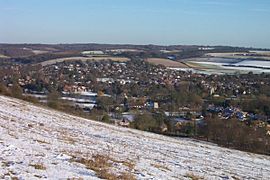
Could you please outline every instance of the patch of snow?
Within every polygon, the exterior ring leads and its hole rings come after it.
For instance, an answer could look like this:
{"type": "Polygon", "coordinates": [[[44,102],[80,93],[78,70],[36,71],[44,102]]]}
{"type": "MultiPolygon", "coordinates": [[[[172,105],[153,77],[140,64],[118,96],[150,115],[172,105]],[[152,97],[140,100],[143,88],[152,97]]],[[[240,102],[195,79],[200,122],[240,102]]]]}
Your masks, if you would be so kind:
{"type": "MultiPolygon", "coordinates": [[[[26,102],[11,98],[0,96],[0,178],[8,178],[12,175],[22,179],[36,179],[40,178],[57,179],[77,178],[92,179],[98,179],[95,172],[86,168],[84,165],[70,161],[72,156],[85,157],[91,158],[91,156],[96,154],[107,155],[118,161],[128,161],[134,163],[136,167],[130,172],[140,179],[189,179],[186,175],[191,173],[197,176],[207,179],[263,179],[267,180],[270,176],[270,157],[223,148],[209,143],[201,142],[189,139],[175,138],[109,125],[69,115],[49,109],[38,107],[26,102]],[[42,164],[45,169],[34,169],[33,164],[42,164]]],[[[118,165],[112,168],[112,171],[128,171],[126,167],[118,165]]]]}

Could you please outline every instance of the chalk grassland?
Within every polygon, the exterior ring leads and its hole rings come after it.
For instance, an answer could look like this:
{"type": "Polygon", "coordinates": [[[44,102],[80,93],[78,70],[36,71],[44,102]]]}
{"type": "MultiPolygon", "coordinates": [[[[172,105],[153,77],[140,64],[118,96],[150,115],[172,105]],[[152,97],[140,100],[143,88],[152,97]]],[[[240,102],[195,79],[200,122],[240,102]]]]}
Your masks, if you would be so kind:
{"type": "Polygon", "coordinates": [[[221,63],[210,62],[206,61],[199,61],[193,60],[195,61],[189,61],[185,63],[189,66],[189,67],[193,69],[197,72],[199,73],[210,74],[233,74],[237,71],[232,69],[227,69],[223,68],[221,63]]]}
{"type": "Polygon", "coordinates": [[[50,51],[38,50],[32,50],[32,51],[35,55],[44,54],[48,53],[50,51]]]}
{"type": "Polygon", "coordinates": [[[212,62],[203,62],[193,61],[189,61],[185,63],[191,68],[198,71],[212,74],[212,73],[217,74],[230,73],[228,74],[235,72],[232,70],[227,70],[224,68],[223,68],[221,64],[212,62]]]}
{"type": "Polygon", "coordinates": [[[251,52],[252,56],[248,55],[243,55],[248,53],[244,52],[240,52],[228,53],[210,53],[206,54],[206,56],[222,58],[226,58],[241,59],[257,59],[266,60],[270,60],[270,51],[252,51],[248,54],[250,54],[251,52]]]}
{"type": "Polygon", "coordinates": [[[236,73],[245,74],[249,72],[253,72],[255,74],[261,74],[262,72],[266,73],[270,73],[270,70],[265,68],[269,68],[270,66],[270,61],[264,61],[254,60],[252,61],[246,60],[240,62],[231,64],[232,66],[230,66],[229,67],[230,63],[219,62],[203,61],[192,61],[186,62],[187,65],[194,69],[198,71],[204,72],[208,74],[234,74],[236,73]],[[229,66],[222,66],[225,64],[229,66]]]}
{"type": "Polygon", "coordinates": [[[270,56],[270,51],[249,51],[252,53],[260,54],[261,55],[270,56]]]}
{"type": "Polygon", "coordinates": [[[183,68],[188,68],[188,66],[183,63],[175,61],[169,60],[170,59],[158,58],[149,58],[147,59],[146,60],[146,61],[152,64],[159,65],[163,65],[166,67],[183,68]]]}
{"type": "Polygon", "coordinates": [[[129,58],[121,57],[69,57],[67,58],[62,58],[54,59],[42,62],[41,65],[44,66],[50,65],[63,62],[68,61],[79,61],[77,60],[84,61],[95,61],[108,60],[118,62],[126,62],[130,60],[129,58]]]}
{"type": "Polygon", "coordinates": [[[173,180],[184,179],[253,179],[268,180],[270,176],[270,157],[223,148],[215,145],[190,139],[174,138],[159,135],[100,123],[69,115],[49,109],[44,109],[19,100],[0,96],[0,179],[109,179],[113,180],[120,179],[126,180],[141,179],[168,179],[173,180]]]}
{"type": "Polygon", "coordinates": [[[208,62],[200,62],[194,61],[190,61],[186,63],[186,65],[187,63],[189,67],[196,69],[216,69],[221,67],[215,64],[211,64],[211,61],[210,63],[208,62]]]}
{"type": "Polygon", "coordinates": [[[236,56],[240,54],[246,54],[246,52],[230,52],[232,53],[228,52],[230,53],[207,53],[206,56],[219,57],[232,57],[236,56]]]}

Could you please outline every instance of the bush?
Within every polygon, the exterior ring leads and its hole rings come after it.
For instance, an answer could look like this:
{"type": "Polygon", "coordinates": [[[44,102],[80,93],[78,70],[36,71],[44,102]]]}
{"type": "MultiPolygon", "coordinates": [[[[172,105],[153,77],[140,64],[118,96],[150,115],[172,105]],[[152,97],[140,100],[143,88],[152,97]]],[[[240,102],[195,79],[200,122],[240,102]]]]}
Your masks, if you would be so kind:
{"type": "Polygon", "coordinates": [[[134,122],[132,122],[131,126],[134,128],[145,131],[155,131],[153,130],[157,128],[157,125],[153,117],[150,113],[145,113],[147,114],[140,114],[136,116],[134,122]]]}
{"type": "Polygon", "coordinates": [[[36,104],[39,102],[37,98],[30,96],[25,96],[24,95],[23,100],[36,104]]]}
{"type": "Polygon", "coordinates": [[[165,127],[165,120],[163,116],[159,114],[143,113],[145,114],[140,114],[136,115],[135,120],[131,123],[131,127],[137,129],[145,131],[155,132],[159,133],[162,132],[162,127],[165,127]]]}
{"type": "Polygon", "coordinates": [[[23,90],[22,89],[19,85],[15,83],[15,85],[14,83],[10,90],[11,92],[11,96],[19,99],[22,99],[23,95],[21,94],[23,94],[23,90]]]}
{"type": "Polygon", "coordinates": [[[11,94],[7,87],[5,85],[1,84],[0,85],[0,94],[8,96],[11,96],[11,94]]]}
{"type": "Polygon", "coordinates": [[[207,125],[198,130],[201,136],[205,136],[208,140],[223,146],[251,152],[256,153],[266,154],[270,154],[270,137],[266,135],[266,128],[260,128],[255,126],[257,125],[249,126],[245,124],[246,123],[241,122],[236,119],[222,120],[216,117],[213,117],[206,120],[207,125]]]}
{"type": "Polygon", "coordinates": [[[107,123],[113,123],[113,121],[111,121],[109,115],[108,116],[107,114],[103,116],[101,120],[102,122],[107,123]]]}
{"type": "Polygon", "coordinates": [[[58,92],[56,91],[52,91],[52,92],[48,94],[48,101],[47,105],[52,108],[54,109],[58,109],[60,108],[60,104],[59,100],[60,96],[58,92]]]}

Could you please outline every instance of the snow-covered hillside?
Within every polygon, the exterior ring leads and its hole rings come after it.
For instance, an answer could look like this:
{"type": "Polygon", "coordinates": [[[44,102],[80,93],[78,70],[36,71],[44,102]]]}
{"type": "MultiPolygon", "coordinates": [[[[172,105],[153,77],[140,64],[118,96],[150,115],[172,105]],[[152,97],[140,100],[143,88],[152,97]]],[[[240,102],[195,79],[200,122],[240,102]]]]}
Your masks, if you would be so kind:
{"type": "Polygon", "coordinates": [[[87,166],[87,162],[94,162],[96,156],[107,157],[111,165],[105,170],[117,175],[125,173],[133,175],[138,179],[190,179],[191,176],[207,179],[269,179],[270,175],[270,157],[226,149],[209,144],[188,139],[172,138],[140,131],[112,126],[76,117],[55,111],[38,107],[22,101],[6,97],[0,96],[0,179],[11,179],[8,177],[16,177],[20,179],[37,179],[41,178],[56,179],[78,178],[89,179],[98,179],[98,172],[91,166],[87,166]]]}

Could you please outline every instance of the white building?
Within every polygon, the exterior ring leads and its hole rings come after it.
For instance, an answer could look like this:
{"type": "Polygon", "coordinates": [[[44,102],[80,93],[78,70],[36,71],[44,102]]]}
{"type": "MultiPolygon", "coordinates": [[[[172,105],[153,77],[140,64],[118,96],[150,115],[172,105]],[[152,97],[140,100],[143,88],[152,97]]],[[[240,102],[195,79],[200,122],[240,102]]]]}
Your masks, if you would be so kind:
{"type": "Polygon", "coordinates": [[[83,55],[104,55],[104,52],[102,51],[84,51],[80,53],[83,55]]]}

